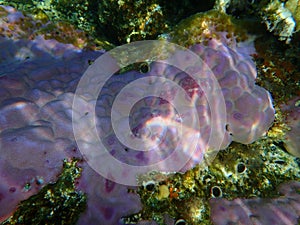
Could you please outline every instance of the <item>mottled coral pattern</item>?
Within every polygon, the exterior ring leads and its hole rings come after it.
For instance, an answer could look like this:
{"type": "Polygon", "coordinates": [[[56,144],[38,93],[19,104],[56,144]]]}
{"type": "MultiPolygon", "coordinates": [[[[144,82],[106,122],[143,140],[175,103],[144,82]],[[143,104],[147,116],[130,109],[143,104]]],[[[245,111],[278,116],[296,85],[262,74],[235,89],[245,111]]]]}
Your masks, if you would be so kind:
{"type": "MultiPolygon", "coordinates": [[[[0,59],[0,160],[0,222],[13,212],[19,202],[38,192],[44,185],[50,182],[54,182],[61,171],[64,158],[81,157],[78,150],[73,136],[72,123],[72,105],[75,90],[79,80],[91,62],[104,52],[98,51],[88,51],[80,50],[69,44],[62,44],[54,40],[45,40],[42,36],[38,36],[33,40],[14,40],[0,37],[1,54],[0,59]]],[[[225,99],[227,114],[218,116],[226,117],[227,122],[223,124],[218,124],[218,128],[225,137],[219,136],[212,138],[224,138],[221,149],[229,145],[232,140],[247,144],[255,141],[265,133],[274,119],[274,111],[269,93],[255,84],[256,72],[254,64],[249,56],[230,48],[213,39],[208,42],[208,46],[196,45],[190,48],[211,68],[221,87],[225,99]]],[[[79,224],[118,224],[121,217],[137,212],[141,207],[137,194],[127,192],[127,187],[109,181],[96,174],[84,161],[82,177],[78,182],[78,188],[86,192],[88,196],[88,203],[87,210],[79,220],[79,224]]],[[[212,146],[207,145],[211,127],[211,113],[206,100],[197,84],[186,75],[175,69],[158,63],[151,63],[149,72],[145,74],[135,71],[131,71],[111,78],[108,82],[108,87],[117,87],[108,90],[109,96],[100,94],[98,101],[100,103],[97,114],[102,126],[107,126],[107,142],[112,139],[116,140],[110,127],[108,113],[114,99],[119,90],[119,82],[125,84],[134,80],[137,76],[164,75],[180,84],[191,96],[196,95],[196,106],[199,111],[199,118],[202,123],[199,140],[200,148],[195,152],[185,170],[194,166],[201,161],[205,151],[212,146]]],[[[139,133],[139,124],[142,128],[151,118],[148,112],[157,107],[160,114],[164,115],[161,105],[166,106],[167,102],[159,100],[150,103],[145,99],[135,106],[137,115],[133,119],[133,123],[139,133]],[[139,120],[140,113],[145,112],[144,120],[139,120]]],[[[111,153],[116,157],[127,162],[136,162],[163,158],[162,155],[148,154],[147,158],[124,147],[117,143],[111,153]]],[[[179,51],[174,57],[192,69],[194,65],[189,65],[189,59],[179,51]]],[[[161,148],[171,148],[173,144],[172,133],[166,135],[161,148]]],[[[181,140],[182,147],[188,151],[188,140],[181,140]]],[[[165,92],[164,97],[172,95],[172,90],[165,92]]],[[[213,96],[219,99],[223,96],[213,96]]]]}

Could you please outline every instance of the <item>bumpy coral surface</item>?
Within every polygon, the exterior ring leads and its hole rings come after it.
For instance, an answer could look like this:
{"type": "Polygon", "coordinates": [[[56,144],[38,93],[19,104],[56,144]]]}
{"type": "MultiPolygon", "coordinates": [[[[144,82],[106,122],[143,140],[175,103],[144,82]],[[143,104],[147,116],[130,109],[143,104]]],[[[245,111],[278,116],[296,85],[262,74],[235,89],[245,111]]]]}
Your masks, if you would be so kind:
{"type": "Polygon", "coordinates": [[[296,224],[299,222],[300,208],[300,196],[297,192],[300,187],[300,182],[291,182],[280,186],[279,192],[284,196],[274,199],[236,199],[232,201],[229,201],[225,199],[213,199],[210,201],[211,207],[212,222],[217,225],[224,225],[233,223],[237,223],[246,225],[257,224],[272,224],[276,225],[287,224],[296,224]]]}
{"type": "MultiPolygon", "coordinates": [[[[40,37],[33,41],[17,41],[1,38],[2,53],[1,62],[1,75],[0,79],[1,91],[0,99],[1,103],[0,132],[1,153],[0,166],[1,182],[0,197],[0,217],[2,221],[13,212],[19,202],[38,192],[44,185],[50,182],[55,182],[62,169],[63,158],[80,157],[79,153],[76,148],[72,130],[71,113],[73,94],[81,75],[88,66],[90,61],[98,57],[102,52],[87,52],[78,50],[72,45],[61,44],[54,40],[45,40],[40,37]]],[[[134,194],[126,193],[126,187],[112,184],[109,190],[110,195],[106,197],[105,190],[91,187],[80,179],[79,188],[90,194],[88,205],[93,204],[96,195],[104,197],[97,203],[99,207],[93,209],[95,213],[89,213],[81,219],[98,216],[98,220],[103,221],[107,220],[109,224],[115,224],[120,219],[120,215],[136,212],[139,201],[134,194]],[[108,203],[104,199],[111,199],[109,196],[116,194],[123,202],[108,203]],[[104,208],[110,204],[120,205],[120,211],[113,206],[109,212],[104,208]],[[136,203],[131,203],[130,198],[136,203]]],[[[86,168],[82,179],[87,180],[95,178],[97,186],[102,186],[106,183],[105,179],[97,177],[86,168]]]]}
{"type": "MultiPolygon", "coordinates": [[[[0,83],[1,89],[0,102],[0,141],[1,145],[0,172],[1,176],[0,203],[4,207],[0,207],[0,215],[1,221],[11,213],[20,201],[36,193],[47,183],[55,181],[57,176],[61,171],[64,158],[81,157],[77,149],[73,134],[71,116],[72,103],[77,83],[90,62],[100,56],[103,52],[91,52],[79,50],[72,45],[61,44],[54,40],[46,40],[38,35],[35,40],[31,41],[20,40],[16,41],[9,39],[1,38],[1,72],[0,83]]],[[[203,59],[219,82],[226,105],[226,114],[222,115],[216,110],[217,116],[226,118],[226,123],[217,123],[217,127],[222,135],[213,138],[225,138],[220,148],[225,148],[232,140],[244,143],[251,143],[261,136],[270,126],[274,118],[274,112],[270,96],[267,91],[255,85],[256,72],[254,64],[249,56],[228,47],[217,40],[213,39],[207,42],[207,46],[195,45],[191,49],[203,59]]],[[[210,109],[207,105],[207,100],[203,94],[204,87],[198,85],[184,73],[180,73],[176,68],[160,63],[153,63],[149,65],[150,72],[145,73],[134,71],[114,76],[106,83],[111,89],[101,94],[99,98],[98,116],[101,121],[100,126],[108,127],[106,140],[108,146],[113,146],[111,153],[118,159],[138,165],[144,162],[160,159],[161,155],[155,153],[145,154],[137,154],[116,142],[116,137],[111,133],[109,121],[107,117],[115,97],[121,87],[141,76],[146,77],[150,75],[158,76],[163,75],[177,82],[195,101],[199,114],[199,119],[203,125],[200,130],[185,129],[189,132],[200,132],[199,146],[203,148],[198,148],[189,164],[185,169],[190,168],[202,161],[202,153],[216,146],[208,146],[207,141],[210,133],[211,113],[210,109]]],[[[120,217],[137,212],[140,208],[138,196],[133,192],[128,192],[128,188],[105,179],[96,174],[84,161],[82,176],[78,181],[78,189],[85,191],[88,196],[88,209],[80,219],[78,224],[95,223],[116,224],[120,222],[120,217]]],[[[153,117],[167,118],[172,110],[165,100],[157,99],[145,99],[136,105],[136,113],[132,122],[136,127],[135,131],[138,136],[144,126],[152,122],[153,117]],[[155,108],[155,115],[151,112],[155,108]]],[[[190,72],[196,71],[207,72],[198,66],[191,64],[185,53],[181,51],[174,54],[172,59],[185,65],[190,72]]],[[[167,132],[161,147],[168,147],[170,151],[173,145],[172,130],[167,132]]],[[[173,90],[167,90],[162,97],[170,98],[174,95],[173,90]]],[[[181,144],[184,149],[190,144],[186,139],[181,144]]],[[[214,96],[212,92],[206,94],[211,95],[217,99],[223,96],[214,96]]],[[[181,125],[178,119],[174,126],[181,125]]]]}
{"type": "MultiPolygon", "coordinates": [[[[274,120],[274,111],[269,93],[254,83],[256,72],[254,64],[248,55],[237,52],[216,40],[208,41],[208,46],[198,45],[191,47],[192,51],[199,55],[212,71],[214,73],[206,73],[204,65],[198,65],[190,59],[185,51],[176,52],[168,61],[182,65],[200,78],[201,87],[187,74],[169,65],[160,63],[153,63],[149,65],[150,71],[144,74],[129,72],[111,78],[104,87],[104,93],[100,93],[99,106],[96,111],[101,121],[100,128],[104,131],[101,135],[107,147],[111,149],[111,153],[121,161],[136,165],[143,165],[163,159],[178,145],[187,154],[191,154],[192,159],[183,171],[202,161],[203,155],[208,149],[215,150],[224,149],[233,141],[247,144],[256,140],[266,132],[274,120]],[[112,111],[108,110],[120,90],[128,83],[138,78],[150,76],[165,77],[179,84],[193,100],[198,111],[198,118],[201,125],[199,130],[188,128],[184,129],[183,141],[178,141],[174,132],[165,125],[169,122],[175,130],[182,125],[175,117],[185,120],[190,116],[187,111],[180,115],[165,101],[152,97],[147,98],[135,105],[133,109],[132,126],[135,135],[139,135],[144,133],[153,126],[158,126],[161,132],[159,139],[164,140],[159,145],[159,151],[137,152],[132,148],[127,148],[120,143],[109,124],[112,111]],[[221,96],[215,96],[214,92],[207,92],[207,81],[211,82],[211,76],[215,76],[219,82],[221,89],[221,96]],[[186,141],[197,132],[201,133],[194,153],[191,146],[192,142],[186,141]],[[226,112],[222,112],[220,107],[216,107],[222,98],[225,98],[226,112]],[[216,116],[215,127],[211,127],[213,109],[216,116]],[[214,137],[210,137],[213,128],[218,131],[214,137]],[[220,145],[216,146],[217,140],[223,140],[220,145]],[[126,149],[126,151],[115,151],[115,149],[126,149]],[[156,124],[156,119],[160,121],[160,126],[156,124]],[[115,87],[113,91],[108,87],[115,87]],[[222,120],[225,113],[226,117],[222,120]]],[[[159,92],[160,96],[171,101],[175,99],[180,93],[178,89],[171,87],[167,82],[161,87],[165,90],[159,92]]],[[[142,92],[138,88],[122,95],[130,97],[123,97],[118,109],[120,109],[130,101],[135,92],[142,92]]]]}
{"type": "MultiPolygon", "coordinates": [[[[73,136],[71,122],[71,111],[73,93],[83,71],[88,65],[89,60],[95,59],[99,53],[77,51],[70,45],[62,45],[54,41],[46,41],[41,38],[33,42],[23,41],[14,42],[10,40],[2,39],[2,46],[9,48],[9,53],[4,51],[3,67],[1,81],[2,92],[1,99],[1,149],[2,153],[1,174],[5,175],[2,192],[1,204],[8,205],[0,214],[3,218],[14,209],[19,201],[37,192],[44,183],[54,181],[62,166],[62,159],[67,157],[78,156],[73,150],[77,148],[73,136]],[[22,57],[15,58],[21,53],[22,57]],[[13,169],[16,173],[9,173],[13,169]]],[[[253,141],[263,134],[273,121],[274,113],[269,94],[263,89],[254,84],[254,79],[256,75],[254,66],[250,58],[242,54],[237,53],[213,40],[208,47],[197,45],[191,48],[209,64],[220,83],[226,102],[228,124],[221,124],[222,133],[226,136],[222,148],[226,147],[232,140],[248,143],[253,141]],[[244,104],[250,107],[246,111],[244,104]]],[[[88,217],[93,217],[100,212],[104,217],[98,216],[99,220],[113,224],[129,210],[132,214],[138,207],[138,199],[129,193],[126,199],[126,188],[113,183],[108,184],[108,190],[95,189],[89,184],[91,180],[100,186],[110,182],[100,177],[88,168],[83,171],[82,183],[78,185],[90,195],[88,204],[90,209],[86,215],[88,217]],[[126,212],[122,207],[118,210],[111,199],[113,195],[119,203],[127,205],[126,212]],[[100,202],[96,201],[94,196],[102,196],[100,202]],[[135,210],[128,206],[135,206],[135,210]],[[132,205],[131,200],[136,203],[132,205]],[[100,204],[96,209],[95,205],[100,204]]],[[[150,67],[150,71],[143,76],[165,73],[171,79],[177,80],[186,90],[191,89],[190,94],[198,96],[195,91],[197,87],[193,81],[185,74],[180,74],[178,70],[173,70],[167,66],[153,63],[150,67]]],[[[203,138],[199,140],[207,148],[206,138],[210,132],[210,120],[209,109],[205,104],[206,100],[200,95],[197,106],[202,109],[200,118],[204,125],[201,131],[203,138]]],[[[131,72],[114,77],[108,82],[109,87],[114,83],[118,88],[120,81],[124,84],[136,78],[137,72],[131,72]]],[[[124,148],[120,146],[114,154],[122,160],[127,161],[124,157],[130,155],[130,148],[124,153],[124,148]]],[[[100,95],[101,107],[105,109],[110,109],[111,105],[106,103],[105,95],[100,95]]],[[[190,167],[201,161],[201,153],[196,152],[190,167]]],[[[146,159],[142,155],[128,158],[139,163],[146,159]]],[[[187,62],[184,52],[179,52],[174,57],[187,62]]],[[[146,100],[143,106],[146,111],[153,107],[166,104],[148,105],[146,100]]],[[[164,146],[172,146],[172,142],[164,146]]],[[[206,149],[197,149],[201,152],[206,149]]],[[[111,90],[111,94],[117,93],[111,90]]],[[[108,124],[105,120],[103,124],[108,124]]],[[[154,156],[150,154],[150,159],[154,156]]]]}

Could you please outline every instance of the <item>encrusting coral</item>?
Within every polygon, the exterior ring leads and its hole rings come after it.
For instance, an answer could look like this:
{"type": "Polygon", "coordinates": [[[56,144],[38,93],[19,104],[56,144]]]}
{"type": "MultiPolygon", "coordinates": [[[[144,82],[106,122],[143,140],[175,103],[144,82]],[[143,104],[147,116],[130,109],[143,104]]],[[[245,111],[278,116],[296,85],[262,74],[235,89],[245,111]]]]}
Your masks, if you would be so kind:
{"type": "MultiPolygon", "coordinates": [[[[51,185],[47,193],[47,184],[56,182],[64,167],[64,159],[69,162],[76,171],[71,182],[73,197],[85,202],[85,192],[87,204],[84,213],[82,205],[70,213],[81,213],[77,224],[113,224],[136,223],[143,224],[140,219],[154,219],[160,223],[164,220],[174,224],[173,218],[193,224],[201,222],[220,224],[217,212],[210,215],[209,207],[212,206],[212,212],[220,210],[220,204],[226,203],[228,207],[223,212],[231,211],[226,221],[235,222],[241,209],[229,211],[238,203],[252,204],[251,200],[239,200],[242,198],[258,197],[253,204],[260,203],[277,204],[278,193],[273,192],[276,186],[288,179],[299,179],[296,159],[275,146],[272,138],[263,140],[248,146],[235,144],[217,154],[215,164],[200,166],[206,151],[224,149],[233,141],[249,144],[264,136],[274,120],[274,110],[270,94],[264,89],[255,84],[257,73],[255,65],[249,54],[255,53],[252,36],[248,35],[240,26],[236,26],[227,15],[212,11],[205,14],[198,14],[182,23],[191,25],[184,31],[181,24],[166,37],[186,46],[200,57],[204,63],[194,65],[187,56],[186,51],[179,51],[170,56],[170,61],[186,65],[187,71],[202,76],[211,74],[216,77],[220,85],[222,95],[214,97],[214,92],[209,92],[207,97],[213,97],[212,105],[218,105],[219,99],[224,97],[226,112],[216,110],[217,118],[225,119],[226,123],[217,122],[215,127],[221,135],[212,138],[219,139],[225,137],[220,146],[209,146],[208,142],[211,126],[212,115],[202,88],[186,74],[174,67],[157,62],[146,62],[146,68],[128,69],[111,77],[97,100],[99,104],[96,110],[102,131],[106,131],[103,139],[115,157],[124,162],[142,165],[152,160],[160,160],[177,144],[173,130],[160,125],[166,131],[159,146],[160,154],[152,151],[139,153],[122,145],[111,130],[109,118],[113,100],[123,86],[138,78],[164,75],[171,80],[176,81],[194,100],[202,126],[197,131],[185,127],[186,135],[199,132],[201,136],[198,141],[199,146],[181,172],[187,173],[169,176],[161,183],[152,182],[149,177],[144,179],[139,189],[118,184],[102,177],[92,169],[78,151],[72,128],[72,103],[77,85],[83,73],[105,51],[91,51],[84,47],[90,42],[83,38],[81,43],[73,40],[80,40],[71,26],[70,34],[75,34],[75,39],[47,37],[47,32],[36,33],[30,29],[23,30],[20,18],[27,20],[26,16],[8,7],[1,7],[2,16],[9,19],[1,25],[5,37],[0,38],[1,53],[0,58],[0,94],[0,141],[1,145],[0,172],[0,206],[0,221],[4,221],[14,212],[20,202],[41,191],[49,194],[49,200],[56,198],[51,195],[51,185]],[[201,22],[200,28],[195,26],[195,21],[201,22]],[[208,66],[211,71],[207,72],[203,66],[208,66]],[[140,212],[125,219],[121,218],[140,212]],[[64,44],[61,40],[71,40],[64,44]],[[262,198],[274,198],[267,201],[262,198]],[[227,22],[220,25],[225,18],[227,22]],[[78,158],[78,162],[71,159],[78,158]]],[[[155,119],[172,120],[176,112],[167,102],[159,98],[151,97],[138,102],[133,109],[132,123],[134,135],[143,135],[143,129],[149,126],[156,126],[155,119]]],[[[293,208],[287,218],[294,222],[295,208],[300,207],[293,199],[299,200],[298,183],[288,183],[284,188],[284,205],[293,208]]],[[[178,93],[166,85],[162,97],[173,99],[178,93]]],[[[184,139],[178,145],[189,154],[189,141],[184,139]]],[[[176,129],[184,115],[179,115],[172,123],[176,129]]],[[[284,210],[279,207],[274,214],[278,215],[284,210]]],[[[87,98],[82,96],[83,104],[87,98]]],[[[245,205],[244,209],[253,210],[245,205]]],[[[83,137],[86,131],[82,130],[83,137]]]]}

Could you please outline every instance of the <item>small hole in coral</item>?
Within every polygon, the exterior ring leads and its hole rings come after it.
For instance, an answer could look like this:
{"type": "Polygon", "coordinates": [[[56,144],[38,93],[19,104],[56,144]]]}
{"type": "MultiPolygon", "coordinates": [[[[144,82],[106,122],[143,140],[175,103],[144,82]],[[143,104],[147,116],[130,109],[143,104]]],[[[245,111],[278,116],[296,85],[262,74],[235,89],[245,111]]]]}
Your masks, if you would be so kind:
{"type": "Polygon", "coordinates": [[[220,187],[219,186],[215,186],[211,188],[211,196],[215,198],[223,197],[222,196],[222,191],[220,187]]]}
{"type": "Polygon", "coordinates": [[[152,181],[148,181],[150,182],[146,183],[145,188],[147,191],[154,191],[155,187],[155,183],[152,181]]]}
{"type": "Polygon", "coordinates": [[[146,187],[147,190],[149,191],[153,191],[155,187],[155,185],[153,184],[148,184],[146,187]]]}
{"type": "Polygon", "coordinates": [[[149,64],[145,62],[141,64],[139,68],[139,69],[141,73],[145,73],[149,72],[150,68],[149,64]]]}
{"type": "Polygon", "coordinates": [[[237,172],[239,173],[243,173],[246,169],[246,167],[244,163],[238,163],[237,168],[237,172]]]}

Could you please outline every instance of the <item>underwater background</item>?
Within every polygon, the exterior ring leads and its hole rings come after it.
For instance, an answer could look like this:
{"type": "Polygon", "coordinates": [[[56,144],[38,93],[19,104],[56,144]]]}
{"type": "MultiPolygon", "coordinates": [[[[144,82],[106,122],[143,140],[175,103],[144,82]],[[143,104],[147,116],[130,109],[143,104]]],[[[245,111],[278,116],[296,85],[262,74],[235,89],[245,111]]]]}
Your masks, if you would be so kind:
{"type": "MultiPolygon", "coordinates": [[[[205,224],[300,224],[300,35],[300,2],[296,0],[235,1],[225,0],[208,1],[198,0],[168,1],[160,0],[137,1],[125,0],[86,0],[0,1],[0,224],[98,224],[102,225],[131,224],[189,225],[205,224]],[[211,69],[219,82],[225,99],[227,115],[217,115],[226,117],[227,123],[221,125],[225,138],[210,163],[204,162],[208,157],[197,150],[185,167],[179,173],[166,173],[154,172],[137,177],[139,186],[128,186],[116,183],[97,174],[89,165],[86,159],[80,152],[74,137],[72,125],[72,106],[75,90],[82,75],[97,58],[118,46],[144,40],[164,40],[186,47],[198,55],[211,69]]],[[[96,111],[99,118],[99,126],[105,134],[105,143],[113,149],[110,153],[122,161],[139,164],[150,159],[163,156],[139,154],[119,144],[110,126],[110,109],[115,96],[123,86],[141,76],[147,77],[156,71],[162,71],[171,79],[178,82],[187,92],[199,88],[193,81],[175,69],[151,62],[145,62],[123,68],[117,75],[107,82],[106,91],[100,94],[96,111]]],[[[213,118],[203,102],[199,101],[196,108],[204,115],[201,131],[201,141],[213,129],[222,129],[211,126],[213,118]]],[[[153,108],[168,104],[154,101],[149,105],[146,100],[136,105],[137,122],[154,117],[148,114],[153,108]]],[[[178,63],[191,63],[180,51],[175,57],[178,63]]],[[[173,140],[166,140],[161,147],[166,151],[173,148],[173,140]]],[[[189,143],[187,139],[182,144],[182,148],[189,152],[189,143]]],[[[117,56],[126,62],[127,55],[117,56]]],[[[207,152],[213,147],[204,145],[207,152]]],[[[173,92],[164,94],[172,97],[173,92]]]]}

